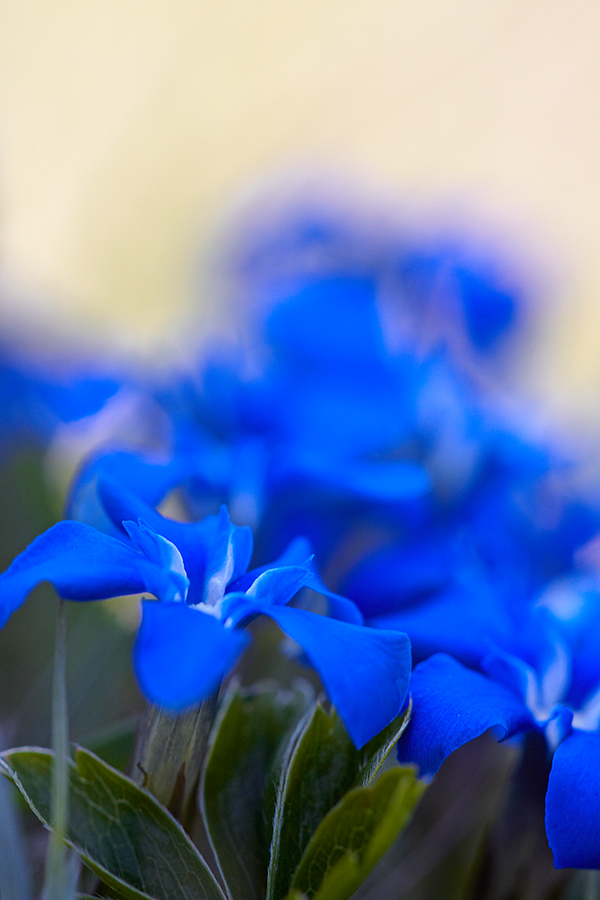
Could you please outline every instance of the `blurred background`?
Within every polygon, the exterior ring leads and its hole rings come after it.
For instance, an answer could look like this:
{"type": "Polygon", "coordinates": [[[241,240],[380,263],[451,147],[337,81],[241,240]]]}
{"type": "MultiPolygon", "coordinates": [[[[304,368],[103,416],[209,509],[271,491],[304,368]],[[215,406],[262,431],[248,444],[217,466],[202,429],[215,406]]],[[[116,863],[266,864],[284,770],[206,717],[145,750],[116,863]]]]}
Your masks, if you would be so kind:
{"type": "Polygon", "coordinates": [[[502,248],[528,271],[539,311],[525,375],[530,388],[556,415],[595,434],[600,366],[600,115],[599,9],[592,1],[515,3],[509,0],[423,0],[419,4],[378,0],[255,0],[118,2],[3,0],[0,32],[0,257],[3,325],[44,335],[82,333],[88,339],[154,358],[178,353],[178,330],[192,319],[199,335],[225,326],[222,286],[217,276],[226,236],[258,212],[312,193],[348,211],[398,223],[440,223],[502,248]]]}

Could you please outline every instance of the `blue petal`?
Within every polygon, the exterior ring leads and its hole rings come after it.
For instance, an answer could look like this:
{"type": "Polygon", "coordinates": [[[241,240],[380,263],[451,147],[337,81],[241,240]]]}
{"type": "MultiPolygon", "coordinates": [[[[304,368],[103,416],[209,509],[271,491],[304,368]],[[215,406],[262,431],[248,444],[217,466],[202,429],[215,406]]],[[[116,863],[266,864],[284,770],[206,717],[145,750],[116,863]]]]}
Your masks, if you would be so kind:
{"type": "Polygon", "coordinates": [[[178,578],[144,558],[130,546],[91,527],[77,522],[62,521],[39,536],[20,554],[0,577],[0,627],[4,624],[13,611],[19,607],[36,585],[45,581],[52,583],[61,597],[71,600],[93,600],[141,592],[147,590],[159,596],[167,596],[182,589],[178,578]]]}
{"type": "Polygon", "coordinates": [[[483,658],[494,646],[506,647],[517,652],[520,645],[515,623],[498,597],[484,584],[477,583],[453,588],[428,600],[386,615],[378,616],[367,620],[371,626],[405,631],[411,639],[415,658],[420,660],[436,652],[449,652],[467,665],[478,666],[483,658]]]}
{"type": "Polygon", "coordinates": [[[245,632],[227,628],[215,617],[181,603],[162,603],[151,601],[142,601],[143,616],[134,649],[134,666],[141,690],[150,701],[162,707],[175,711],[181,710],[210,696],[218,687],[224,677],[234,664],[250,640],[245,632]]]}
{"type": "Polygon", "coordinates": [[[313,571],[311,579],[307,583],[307,587],[326,597],[328,602],[327,607],[327,615],[332,618],[358,625],[364,625],[364,620],[363,615],[354,602],[343,596],[330,591],[317,573],[313,571]]]}
{"type": "Polygon", "coordinates": [[[365,624],[362,614],[356,605],[350,600],[329,590],[324,583],[314,567],[313,552],[310,542],[305,537],[300,537],[293,540],[282,554],[276,560],[269,564],[247,572],[229,585],[228,590],[234,592],[246,592],[262,573],[281,567],[300,566],[306,569],[310,569],[310,576],[306,583],[307,587],[327,598],[327,616],[359,625],[365,624]]]}
{"type": "Polygon", "coordinates": [[[600,734],[573,731],[556,750],[554,754],[546,798],[546,829],[548,840],[554,856],[554,864],[557,868],[570,867],[589,869],[600,869],[600,734]]]}
{"type": "Polygon", "coordinates": [[[286,605],[304,585],[312,579],[312,573],[307,567],[294,565],[269,569],[258,576],[246,592],[250,602],[257,601],[271,605],[286,605]]]}
{"type": "Polygon", "coordinates": [[[252,551],[253,539],[251,530],[247,526],[239,527],[231,523],[226,508],[222,507],[219,514],[208,516],[199,523],[184,523],[165,518],[144,501],[122,486],[108,479],[102,479],[99,486],[99,493],[104,507],[115,524],[120,525],[126,520],[141,518],[154,531],[173,543],[181,554],[190,583],[188,602],[194,604],[205,601],[207,592],[215,595],[220,588],[222,597],[227,582],[239,577],[246,570],[252,551]]]}
{"type": "Polygon", "coordinates": [[[285,566],[300,566],[308,567],[313,554],[312,546],[305,537],[297,537],[289,544],[281,555],[271,562],[241,574],[231,581],[228,590],[238,592],[245,592],[261,574],[269,570],[285,566]]]}
{"type": "Polygon", "coordinates": [[[357,603],[367,618],[386,615],[439,592],[450,583],[452,576],[460,562],[459,554],[460,544],[451,533],[435,533],[415,540],[398,542],[371,553],[355,565],[342,584],[341,589],[357,603]]]}
{"type": "Polygon", "coordinates": [[[296,294],[279,303],[272,311],[266,325],[267,339],[278,354],[305,367],[321,364],[332,367],[353,367],[371,365],[386,355],[377,308],[376,285],[374,279],[345,276],[339,276],[310,282],[299,289],[296,294]]]}
{"type": "Polygon", "coordinates": [[[431,490],[431,479],[425,468],[420,463],[409,461],[358,461],[348,462],[322,455],[307,453],[302,454],[298,453],[294,459],[299,472],[315,480],[324,482],[328,488],[339,489],[350,494],[369,500],[391,503],[423,496],[431,490]]]}
{"type": "Polygon", "coordinates": [[[151,563],[171,574],[175,582],[180,584],[181,588],[177,595],[166,598],[160,597],[164,600],[186,600],[189,583],[181,555],[177,547],[171,542],[151,530],[141,519],[138,523],[124,521],[123,525],[134,545],[147,559],[151,563]]]}
{"type": "Polygon", "coordinates": [[[290,607],[271,606],[261,609],[264,613],[274,619],[286,634],[299,644],[319,675],[329,698],[337,710],[355,746],[359,748],[385,727],[399,712],[407,694],[411,666],[410,643],[406,635],[399,632],[388,632],[366,628],[290,607]]]}
{"type": "Polygon", "coordinates": [[[463,264],[457,266],[454,273],[460,298],[463,305],[466,329],[470,339],[477,349],[483,351],[489,350],[506,331],[514,325],[517,314],[519,299],[499,285],[490,273],[463,264]]]}
{"type": "MultiPolygon", "coordinates": [[[[88,460],[77,474],[70,491],[66,506],[66,516],[113,533],[113,528],[104,510],[99,494],[99,484],[104,478],[109,478],[116,483],[125,484],[132,493],[152,506],[158,504],[170,489],[184,480],[190,470],[189,457],[177,456],[167,461],[145,457],[131,452],[119,451],[108,452],[104,451],[88,460]]],[[[123,517],[136,520],[141,513],[123,517]]]]}
{"type": "Polygon", "coordinates": [[[522,701],[508,689],[476,672],[467,669],[447,654],[437,654],[415,668],[411,681],[411,693],[413,700],[413,713],[410,723],[398,745],[398,757],[401,762],[412,762],[418,764],[423,774],[434,774],[448,755],[461,746],[491,728],[499,740],[536,726],[522,701]]]}

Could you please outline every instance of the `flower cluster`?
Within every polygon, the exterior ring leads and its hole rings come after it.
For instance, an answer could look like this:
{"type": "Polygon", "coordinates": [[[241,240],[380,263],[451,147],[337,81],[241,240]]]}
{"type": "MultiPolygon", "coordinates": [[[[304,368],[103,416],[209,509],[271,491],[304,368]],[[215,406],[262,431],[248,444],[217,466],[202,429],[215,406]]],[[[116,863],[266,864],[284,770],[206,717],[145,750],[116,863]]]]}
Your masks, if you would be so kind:
{"type": "Polygon", "coordinates": [[[546,801],[546,829],[557,867],[600,868],[600,644],[600,596],[592,550],[600,525],[600,508],[571,488],[571,466],[500,415],[485,384],[501,373],[507,350],[523,334],[528,313],[522,295],[489,265],[450,243],[365,245],[347,229],[314,220],[298,223],[245,254],[244,297],[252,300],[247,345],[215,352],[186,374],[140,379],[134,389],[160,414],[163,428],[144,449],[126,443],[101,448],[85,461],[72,482],[66,519],[35,540],[0,578],[0,615],[4,622],[39,581],[51,581],[64,599],[83,601],[146,591],[158,600],[144,600],[133,663],[142,693],[161,707],[180,711],[215,692],[250,640],[245,626],[258,615],[268,616],[302,648],[358,748],[399,714],[409,691],[410,643],[417,665],[411,678],[412,719],[398,746],[399,758],[433,775],[452,751],[491,728],[500,740],[533,730],[542,735],[553,758],[546,801]],[[175,497],[184,521],[167,518],[158,511],[166,497],[175,497]],[[325,616],[311,610],[307,587],[323,597],[325,616]]]}

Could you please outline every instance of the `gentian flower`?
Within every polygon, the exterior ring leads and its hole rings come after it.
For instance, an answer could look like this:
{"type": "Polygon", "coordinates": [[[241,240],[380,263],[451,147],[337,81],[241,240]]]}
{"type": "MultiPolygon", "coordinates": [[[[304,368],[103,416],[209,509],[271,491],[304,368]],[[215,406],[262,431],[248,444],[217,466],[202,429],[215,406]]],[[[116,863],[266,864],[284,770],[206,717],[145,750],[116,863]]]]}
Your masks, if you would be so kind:
{"type": "MultiPolygon", "coordinates": [[[[433,775],[451,752],[489,729],[500,741],[533,729],[545,736],[552,763],[546,797],[546,831],[556,867],[600,868],[600,709],[600,595],[596,589],[585,597],[581,586],[571,580],[556,587],[531,613],[529,653],[490,650],[480,662],[481,671],[473,671],[445,653],[435,654],[414,669],[411,685],[413,716],[398,745],[398,759],[417,763],[425,775],[433,775]]],[[[513,647],[520,641],[515,637],[513,647]]]]}
{"type": "Polygon", "coordinates": [[[134,648],[134,667],[141,689],[151,701],[171,710],[181,710],[207,697],[217,689],[250,640],[244,626],[257,615],[267,614],[300,646],[318,674],[357,748],[363,745],[397,715],[405,699],[410,675],[410,644],[405,634],[367,629],[360,624],[360,615],[352,603],[327,591],[306,560],[298,561],[303,546],[295,544],[284,558],[252,572],[246,572],[252,551],[251,529],[233,526],[225,509],[193,525],[165,519],[142,500],[106,480],[101,487],[108,514],[123,527],[121,540],[84,524],[70,521],[61,522],[36,539],[0,577],[1,623],[22,603],[35,584],[50,580],[62,597],[72,600],[91,600],[148,590],[158,601],[142,600],[142,620],[134,648]],[[334,618],[287,605],[304,585],[329,595],[334,618]],[[141,511],[146,515],[135,522],[121,514],[141,511]]]}

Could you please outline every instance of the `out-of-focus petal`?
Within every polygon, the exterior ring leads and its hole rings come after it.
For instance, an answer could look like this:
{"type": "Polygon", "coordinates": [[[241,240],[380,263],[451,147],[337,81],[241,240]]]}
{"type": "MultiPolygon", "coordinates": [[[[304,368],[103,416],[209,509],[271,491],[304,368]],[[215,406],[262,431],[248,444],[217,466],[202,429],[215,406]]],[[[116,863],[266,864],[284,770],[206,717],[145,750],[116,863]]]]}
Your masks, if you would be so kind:
{"type": "Polygon", "coordinates": [[[589,869],[600,869],[600,734],[573,731],[555,751],[553,759],[546,798],[546,829],[548,840],[554,856],[554,863],[557,868],[570,867],[589,869]]]}
{"type": "Polygon", "coordinates": [[[448,755],[461,746],[491,728],[499,740],[536,726],[522,700],[506,688],[478,673],[467,669],[447,654],[437,654],[415,668],[411,681],[411,693],[413,701],[413,712],[411,720],[398,745],[398,757],[401,762],[413,762],[418,764],[423,774],[434,774],[448,755]]]}
{"type": "Polygon", "coordinates": [[[396,612],[367,619],[369,624],[381,628],[402,630],[409,634],[415,658],[421,660],[437,652],[449,652],[467,665],[478,666],[482,658],[495,646],[515,648],[519,646],[514,623],[503,603],[484,585],[477,583],[453,588],[418,604],[400,609],[396,612]]]}
{"type": "Polygon", "coordinates": [[[176,711],[184,709],[210,696],[239,657],[250,639],[245,632],[227,628],[215,617],[183,604],[142,601],[143,616],[134,649],[134,667],[141,690],[149,700],[164,708],[176,711]]]}
{"type": "MultiPolygon", "coordinates": [[[[87,460],[75,477],[67,499],[66,513],[69,517],[112,533],[112,527],[99,495],[99,485],[102,480],[109,478],[115,483],[127,485],[129,491],[152,507],[159,503],[170,489],[184,480],[190,473],[190,458],[180,454],[168,460],[157,459],[126,451],[113,451],[109,452],[105,450],[87,460]]],[[[137,519],[141,512],[135,515],[124,516],[124,518],[137,519]]]]}
{"type": "Polygon", "coordinates": [[[331,489],[336,489],[353,496],[377,502],[392,503],[423,496],[431,490],[431,480],[426,468],[419,463],[411,461],[342,461],[336,457],[318,456],[314,454],[299,454],[294,461],[300,473],[326,485],[331,489]]]}

